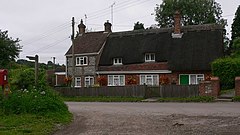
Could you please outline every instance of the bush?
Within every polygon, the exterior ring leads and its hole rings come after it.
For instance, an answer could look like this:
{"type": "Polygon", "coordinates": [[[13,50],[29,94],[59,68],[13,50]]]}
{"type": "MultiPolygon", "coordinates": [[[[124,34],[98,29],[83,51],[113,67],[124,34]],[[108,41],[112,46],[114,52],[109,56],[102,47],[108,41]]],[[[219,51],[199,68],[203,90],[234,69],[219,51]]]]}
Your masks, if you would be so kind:
{"type": "Polygon", "coordinates": [[[2,94],[0,97],[0,111],[1,111],[5,114],[24,114],[22,113],[37,114],[58,113],[68,113],[68,109],[59,95],[54,92],[51,88],[47,86],[45,75],[46,71],[41,71],[39,74],[39,78],[38,85],[34,87],[34,70],[32,69],[17,69],[10,72],[10,76],[11,80],[10,81],[12,87],[11,88],[12,93],[7,96],[9,97],[5,98],[4,99],[2,94]]]}
{"type": "Polygon", "coordinates": [[[240,102],[240,96],[235,96],[233,99],[233,101],[240,102]]]}
{"type": "Polygon", "coordinates": [[[236,76],[240,76],[240,58],[223,58],[215,60],[212,64],[212,72],[214,76],[218,76],[220,79],[221,85],[221,89],[230,89],[234,88],[235,78],[236,76]]]}
{"type": "Polygon", "coordinates": [[[25,90],[21,90],[15,91],[6,98],[2,98],[1,107],[2,111],[6,114],[19,114],[23,113],[38,114],[45,114],[51,112],[63,112],[63,113],[68,111],[67,107],[57,94],[52,91],[53,90],[47,89],[44,91],[40,91],[36,89],[23,89],[25,90]]]}

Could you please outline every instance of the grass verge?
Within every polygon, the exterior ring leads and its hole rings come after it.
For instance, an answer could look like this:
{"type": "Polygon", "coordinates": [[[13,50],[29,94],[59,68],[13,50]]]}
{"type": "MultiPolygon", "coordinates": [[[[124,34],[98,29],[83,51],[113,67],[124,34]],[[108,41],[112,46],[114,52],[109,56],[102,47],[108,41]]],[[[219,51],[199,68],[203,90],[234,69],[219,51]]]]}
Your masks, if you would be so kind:
{"type": "Polygon", "coordinates": [[[62,97],[64,101],[68,101],[81,102],[139,102],[145,98],[131,97],[62,97]]]}
{"type": "Polygon", "coordinates": [[[45,135],[50,134],[54,131],[56,130],[56,125],[60,125],[69,123],[71,121],[72,117],[72,116],[70,113],[66,114],[60,114],[54,113],[50,114],[50,113],[43,116],[41,116],[34,114],[24,114],[14,115],[16,114],[8,115],[4,115],[0,117],[0,135],[21,135],[25,134],[34,135],[45,135]]]}
{"type": "Polygon", "coordinates": [[[213,102],[215,98],[214,97],[206,96],[199,96],[197,97],[193,97],[179,98],[159,98],[159,100],[157,101],[162,102],[213,102]]]}

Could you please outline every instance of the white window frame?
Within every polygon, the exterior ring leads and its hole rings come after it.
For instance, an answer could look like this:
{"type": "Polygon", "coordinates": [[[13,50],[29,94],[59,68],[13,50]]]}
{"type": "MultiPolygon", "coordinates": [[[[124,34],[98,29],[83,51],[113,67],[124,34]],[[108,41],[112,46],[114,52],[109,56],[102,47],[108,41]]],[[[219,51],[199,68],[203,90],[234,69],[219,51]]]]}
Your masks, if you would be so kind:
{"type": "Polygon", "coordinates": [[[82,56],[80,57],[76,57],[76,66],[83,66],[88,65],[88,57],[86,56],[82,56]]]}
{"type": "Polygon", "coordinates": [[[157,74],[143,74],[145,75],[140,75],[140,85],[145,85],[143,84],[147,85],[154,86],[159,86],[159,75],[157,74]],[[152,81],[150,82],[152,83],[148,83],[148,80],[152,81]],[[154,80],[155,79],[157,80],[154,80]]]}
{"type": "Polygon", "coordinates": [[[86,76],[85,79],[85,87],[90,87],[94,85],[94,77],[92,76],[86,76]]]}
{"type": "Polygon", "coordinates": [[[81,87],[81,77],[75,77],[75,87],[81,87]],[[79,82],[79,83],[78,84],[78,82],[79,82]]]}
{"type": "Polygon", "coordinates": [[[200,83],[200,81],[205,80],[204,74],[179,74],[179,85],[181,81],[180,80],[180,76],[183,75],[188,75],[189,77],[189,85],[196,85],[200,83]],[[195,76],[195,78],[194,82],[192,82],[191,77],[191,76],[195,76]]]}
{"type": "Polygon", "coordinates": [[[108,86],[125,86],[125,75],[108,75],[108,86]]]}
{"type": "Polygon", "coordinates": [[[146,53],[145,56],[145,62],[155,62],[155,53],[146,53]]]}
{"type": "Polygon", "coordinates": [[[113,65],[122,65],[122,58],[114,58],[113,61],[113,65]]]}

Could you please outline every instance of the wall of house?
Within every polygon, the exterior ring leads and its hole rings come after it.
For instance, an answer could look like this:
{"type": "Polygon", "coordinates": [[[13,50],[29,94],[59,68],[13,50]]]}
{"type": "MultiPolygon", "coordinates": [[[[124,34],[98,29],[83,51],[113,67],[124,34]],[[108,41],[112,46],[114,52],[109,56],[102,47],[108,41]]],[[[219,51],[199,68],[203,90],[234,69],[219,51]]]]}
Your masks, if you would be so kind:
{"type": "MultiPolygon", "coordinates": [[[[189,72],[191,71],[187,71],[183,72],[174,72],[170,74],[158,74],[159,76],[159,84],[179,84],[179,75],[182,74],[204,74],[205,81],[206,80],[208,80],[211,75],[212,77],[211,72],[207,71],[197,71],[189,72]]],[[[125,75],[125,85],[139,85],[140,83],[140,74],[129,74],[125,75]]],[[[105,81],[104,84],[109,84],[108,83],[108,75],[101,75],[97,77],[102,81],[105,81]]],[[[107,85],[103,85],[105,86],[107,85]]]]}
{"type": "MultiPolygon", "coordinates": [[[[82,86],[86,85],[84,84],[85,80],[84,82],[86,76],[92,76],[94,77],[95,85],[96,83],[96,71],[97,55],[86,55],[88,58],[88,65],[79,66],[75,66],[75,77],[81,77],[81,86],[82,86]]],[[[66,57],[67,61],[67,76],[72,76],[72,58],[70,57],[66,57]]],[[[75,57],[77,57],[76,55],[75,57]]]]}

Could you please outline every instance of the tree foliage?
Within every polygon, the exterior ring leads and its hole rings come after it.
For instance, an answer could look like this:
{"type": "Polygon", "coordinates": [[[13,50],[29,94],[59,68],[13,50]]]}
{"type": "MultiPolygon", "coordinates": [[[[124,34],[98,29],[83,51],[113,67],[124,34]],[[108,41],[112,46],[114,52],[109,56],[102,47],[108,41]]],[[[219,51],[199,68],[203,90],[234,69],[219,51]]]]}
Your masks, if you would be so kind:
{"type": "Polygon", "coordinates": [[[240,6],[239,4],[237,11],[236,11],[232,26],[232,38],[231,36],[233,42],[235,38],[240,37],[240,6]]]}
{"type": "Polygon", "coordinates": [[[136,23],[134,23],[134,30],[145,29],[144,26],[144,24],[139,22],[139,21],[136,23]]]}
{"type": "Polygon", "coordinates": [[[212,72],[214,76],[218,76],[220,79],[221,85],[221,89],[230,89],[234,88],[235,78],[235,77],[240,76],[240,59],[238,58],[234,58],[226,57],[228,58],[223,58],[215,60],[212,64],[212,72]]]}
{"type": "Polygon", "coordinates": [[[238,37],[233,40],[233,44],[232,51],[233,51],[231,55],[233,56],[231,57],[235,57],[236,59],[236,57],[240,58],[240,37],[238,37]]]}
{"type": "Polygon", "coordinates": [[[177,9],[178,10],[180,11],[182,16],[182,23],[184,26],[189,25],[194,25],[212,23],[223,24],[227,23],[223,20],[221,15],[222,13],[221,7],[219,3],[215,2],[215,0],[163,0],[162,4],[158,5],[155,9],[156,15],[155,19],[159,24],[160,27],[172,27],[174,24],[174,20],[173,15],[177,9]]]}
{"type": "Polygon", "coordinates": [[[19,55],[21,48],[21,46],[19,44],[19,39],[14,39],[8,36],[8,31],[1,31],[0,29],[0,67],[4,67],[10,62],[15,60],[19,55]]]}

